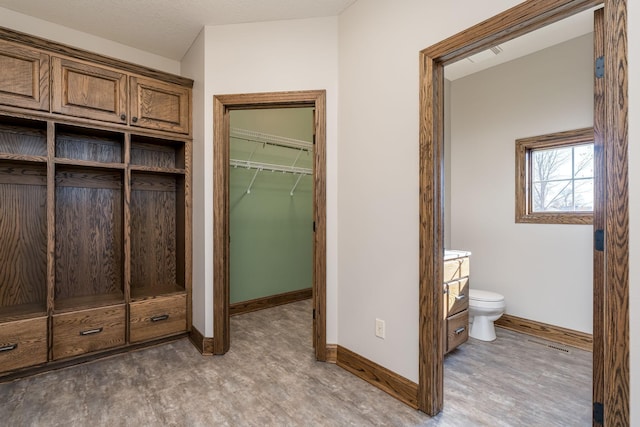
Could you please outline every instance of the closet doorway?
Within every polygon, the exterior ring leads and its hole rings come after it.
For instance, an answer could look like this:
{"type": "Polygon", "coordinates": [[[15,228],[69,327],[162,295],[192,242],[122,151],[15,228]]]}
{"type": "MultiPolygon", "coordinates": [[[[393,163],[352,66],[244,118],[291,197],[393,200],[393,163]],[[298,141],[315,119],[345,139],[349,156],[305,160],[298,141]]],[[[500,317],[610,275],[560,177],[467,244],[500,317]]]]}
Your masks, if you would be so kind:
{"type": "MultiPolygon", "coordinates": [[[[325,91],[306,91],[275,93],[224,95],[214,96],[214,339],[214,354],[225,354],[230,348],[229,316],[231,307],[242,309],[242,303],[230,305],[230,301],[255,300],[256,291],[240,284],[251,277],[238,277],[240,270],[235,269],[233,296],[231,290],[231,255],[237,251],[231,252],[231,210],[242,215],[252,210],[249,204],[257,202],[259,197],[242,201],[244,197],[258,196],[257,191],[264,184],[282,187],[285,182],[291,186],[281,196],[294,198],[310,190],[312,207],[297,206],[292,200],[291,209],[309,212],[307,223],[310,229],[312,246],[311,263],[305,270],[311,270],[310,282],[286,293],[274,283],[269,284],[271,293],[299,298],[307,297],[310,284],[313,301],[313,344],[317,360],[326,361],[326,288],[325,125],[325,91]],[[306,145],[304,139],[278,134],[273,126],[280,111],[286,117],[288,108],[295,118],[297,111],[309,117],[312,141],[306,145]],[[255,119],[269,122],[260,132],[247,125],[255,119]],[[233,188],[231,186],[231,168],[235,168],[233,188]],[[244,186],[240,192],[237,186],[244,186]]],[[[247,237],[246,232],[236,228],[235,235],[240,246],[247,237]]],[[[305,276],[305,271],[288,273],[289,278],[305,276]]],[[[303,239],[302,230],[298,230],[299,237],[289,236],[293,241],[303,239]]]]}

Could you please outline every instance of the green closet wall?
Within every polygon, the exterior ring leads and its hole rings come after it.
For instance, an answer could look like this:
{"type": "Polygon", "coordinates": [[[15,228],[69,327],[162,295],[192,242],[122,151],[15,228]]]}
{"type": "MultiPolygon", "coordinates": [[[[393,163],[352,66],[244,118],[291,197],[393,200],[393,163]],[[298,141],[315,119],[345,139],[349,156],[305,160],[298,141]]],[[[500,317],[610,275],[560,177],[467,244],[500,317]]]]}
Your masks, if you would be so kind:
{"type": "MultiPolygon", "coordinates": [[[[290,193],[299,176],[288,173],[264,171],[259,172],[251,186],[251,193],[246,193],[256,170],[239,167],[230,167],[230,304],[312,287],[313,243],[313,223],[312,176],[302,176],[292,197],[290,193]]],[[[313,128],[313,109],[305,108],[289,109],[241,110],[231,112],[230,121],[231,127],[312,142],[313,128]]],[[[231,137],[230,158],[255,161],[290,166],[296,161],[295,166],[312,169],[314,153],[287,148],[261,144],[242,138],[231,137]]]]}

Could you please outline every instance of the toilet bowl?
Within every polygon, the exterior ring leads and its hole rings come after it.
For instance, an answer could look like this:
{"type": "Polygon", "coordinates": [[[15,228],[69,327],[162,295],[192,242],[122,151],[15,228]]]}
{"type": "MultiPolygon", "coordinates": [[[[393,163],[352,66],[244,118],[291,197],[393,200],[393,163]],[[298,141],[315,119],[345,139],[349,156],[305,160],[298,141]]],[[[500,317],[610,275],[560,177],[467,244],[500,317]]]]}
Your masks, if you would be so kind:
{"type": "Polygon", "coordinates": [[[493,292],[476,289],[469,289],[469,314],[471,327],[470,328],[469,336],[484,341],[492,341],[496,339],[494,321],[500,318],[504,312],[506,307],[503,295],[493,292]]]}

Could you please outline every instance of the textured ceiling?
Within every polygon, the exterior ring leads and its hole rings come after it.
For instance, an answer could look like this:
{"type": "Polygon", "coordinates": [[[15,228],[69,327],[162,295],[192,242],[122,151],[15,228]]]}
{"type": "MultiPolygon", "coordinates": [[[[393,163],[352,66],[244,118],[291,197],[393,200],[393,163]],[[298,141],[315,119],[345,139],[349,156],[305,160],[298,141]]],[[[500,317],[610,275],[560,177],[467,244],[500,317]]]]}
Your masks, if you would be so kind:
{"type": "Polygon", "coordinates": [[[91,0],[0,0],[1,7],[101,37],[179,61],[187,51],[203,26],[333,16],[337,16],[357,0],[91,0]]]}

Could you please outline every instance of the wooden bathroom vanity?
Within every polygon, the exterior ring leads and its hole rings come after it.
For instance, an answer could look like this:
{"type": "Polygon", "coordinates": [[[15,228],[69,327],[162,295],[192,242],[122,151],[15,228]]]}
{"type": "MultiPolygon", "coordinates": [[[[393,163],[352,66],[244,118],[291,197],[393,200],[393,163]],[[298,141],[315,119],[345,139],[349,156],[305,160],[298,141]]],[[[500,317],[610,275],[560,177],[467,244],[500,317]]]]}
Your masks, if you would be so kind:
{"type": "Polygon", "coordinates": [[[444,296],[444,320],[445,318],[444,344],[445,354],[451,351],[458,346],[468,340],[469,332],[469,276],[470,252],[462,251],[446,250],[444,260],[444,281],[443,286],[444,296]]]}

